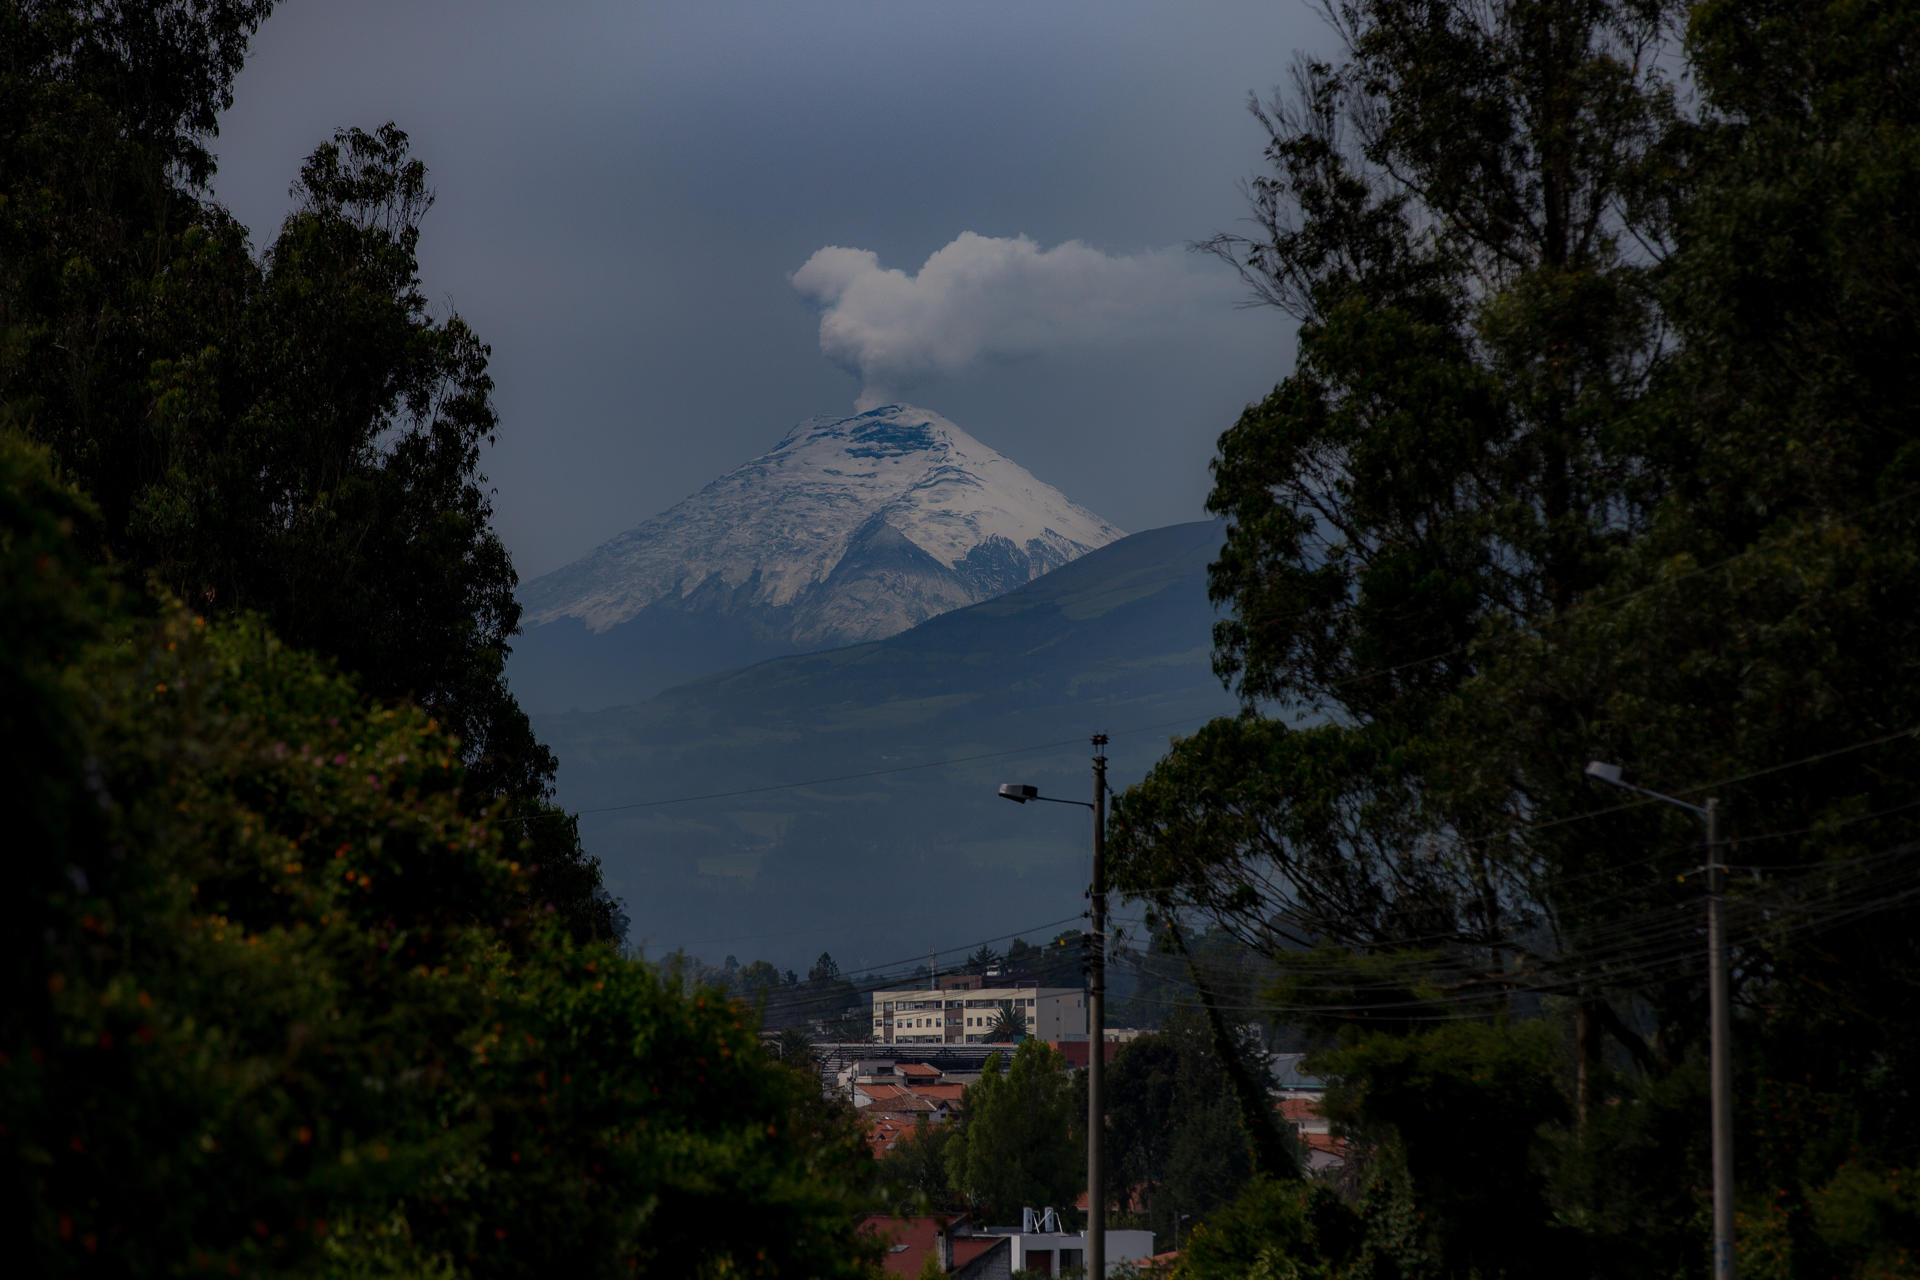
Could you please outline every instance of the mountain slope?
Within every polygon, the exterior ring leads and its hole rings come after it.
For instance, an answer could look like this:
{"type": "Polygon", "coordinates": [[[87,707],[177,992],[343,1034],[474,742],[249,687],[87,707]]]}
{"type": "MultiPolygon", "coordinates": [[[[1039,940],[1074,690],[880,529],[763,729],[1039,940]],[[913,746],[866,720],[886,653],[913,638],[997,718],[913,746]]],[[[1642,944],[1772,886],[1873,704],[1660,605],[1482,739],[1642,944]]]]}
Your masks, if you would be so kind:
{"type": "Polygon", "coordinates": [[[511,672],[517,696],[530,707],[603,706],[636,698],[690,676],[767,656],[883,638],[939,614],[998,595],[1121,536],[1119,531],[935,413],[892,404],[851,418],[811,420],[792,429],[775,448],[582,558],[523,586],[524,627],[511,672]]]}
{"type": "Polygon", "coordinates": [[[679,686],[635,707],[536,717],[536,728],[560,757],[560,802],[576,810],[637,806],[582,816],[583,835],[634,919],[632,939],[654,952],[682,944],[704,955],[765,956],[801,968],[827,946],[849,966],[898,959],[937,945],[1000,934],[1079,912],[1086,878],[1086,823],[1054,805],[1019,809],[994,798],[998,781],[1033,781],[1049,794],[1078,799],[1089,791],[1087,735],[1110,732],[1113,786],[1132,783],[1161,755],[1168,737],[1237,708],[1211,673],[1206,567],[1221,545],[1220,525],[1204,521],[1126,537],[993,600],[952,611],[883,641],[765,662],[679,686]],[[800,779],[845,780],[756,792],[800,779]],[[687,803],[656,801],[746,792],[687,803]],[[918,765],[985,756],[929,769],[918,765]],[[1003,754],[1046,742],[1062,746],[1003,754]]]}

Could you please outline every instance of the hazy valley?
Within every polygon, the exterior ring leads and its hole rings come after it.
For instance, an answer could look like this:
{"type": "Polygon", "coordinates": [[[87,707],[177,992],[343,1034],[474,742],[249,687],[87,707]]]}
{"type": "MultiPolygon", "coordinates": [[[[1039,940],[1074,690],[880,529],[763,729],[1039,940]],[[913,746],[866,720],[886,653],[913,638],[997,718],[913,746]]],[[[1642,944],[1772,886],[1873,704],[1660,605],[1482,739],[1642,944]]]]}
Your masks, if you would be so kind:
{"type": "Polygon", "coordinates": [[[1163,753],[1168,737],[1235,708],[1210,671],[1206,566],[1219,547],[1219,525],[1203,521],[1132,535],[991,601],[952,611],[886,640],[770,661],[693,681],[634,706],[535,717],[537,729],[561,759],[560,803],[582,813],[582,835],[633,919],[631,939],[653,953],[682,945],[702,956],[747,951],[801,967],[826,945],[850,968],[876,965],[1077,914],[1087,876],[1087,817],[1067,808],[1018,809],[995,798],[996,784],[1015,778],[1075,800],[1090,795],[1087,735],[1109,732],[1113,783],[1127,785],[1163,753]]]}

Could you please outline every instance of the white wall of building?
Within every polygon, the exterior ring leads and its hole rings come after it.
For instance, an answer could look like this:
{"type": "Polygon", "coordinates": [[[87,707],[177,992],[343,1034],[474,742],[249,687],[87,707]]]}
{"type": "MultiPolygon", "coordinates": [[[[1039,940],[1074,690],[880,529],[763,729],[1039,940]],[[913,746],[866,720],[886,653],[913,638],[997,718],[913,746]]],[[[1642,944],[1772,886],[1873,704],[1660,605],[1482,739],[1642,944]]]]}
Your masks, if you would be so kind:
{"type": "Polygon", "coordinates": [[[1044,988],[1028,986],[942,991],[922,988],[875,992],[872,996],[872,1031],[875,1042],[898,1044],[950,1044],[983,1043],[1003,1004],[1010,1002],[1024,1017],[1029,1035],[1046,1040],[1084,1039],[1088,1033],[1084,991],[1077,988],[1044,988]]]}
{"type": "MultiPolygon", "coordinates": [[[[1085,1265],[1086,1237],[1084,1233],[1023,1233],[1012,1234],[1012,1269],[1016,1272],[1025,1269],[1043,1269],[1057,1276],[1065,1266],[1085,1265]]],[[[1144,1230],[1109,1230],[1105,1233],[1106,1247],[1105,1266],[1109,1272],[1119,1264],[1138,1261],[1153,1256],[1153,1232],[1144,1230]]]]}

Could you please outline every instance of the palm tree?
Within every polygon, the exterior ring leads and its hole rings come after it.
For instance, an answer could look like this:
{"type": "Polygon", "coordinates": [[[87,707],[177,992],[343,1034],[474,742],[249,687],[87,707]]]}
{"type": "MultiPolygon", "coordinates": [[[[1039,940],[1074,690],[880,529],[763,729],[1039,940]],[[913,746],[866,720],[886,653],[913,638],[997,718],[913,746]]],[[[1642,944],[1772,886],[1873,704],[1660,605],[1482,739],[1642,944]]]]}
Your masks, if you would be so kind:
{"type": "Polygon", "coordinates": [[[814,1062],[812,1042],[806,1031],[797,1027],[788,1027],[781,1030],[769,1046],[773,1056],[792,1065],[804,1067],[814,1062]]]}
{"type": "Polygon", "coordinates": [[[1024,1011],[1014,1007],[1010,1001],[1002,1002],[996,1017],[989,1027],[985,1038],[988,1043],[1016,1043],[1028,1035],[1024,1011]]]}

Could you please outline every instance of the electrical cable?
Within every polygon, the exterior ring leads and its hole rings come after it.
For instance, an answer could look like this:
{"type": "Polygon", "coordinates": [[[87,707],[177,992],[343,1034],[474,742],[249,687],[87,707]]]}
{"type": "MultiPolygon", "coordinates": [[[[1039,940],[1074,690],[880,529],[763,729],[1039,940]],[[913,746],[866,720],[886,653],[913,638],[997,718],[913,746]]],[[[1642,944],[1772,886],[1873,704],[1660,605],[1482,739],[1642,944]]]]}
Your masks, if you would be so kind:
{"type": "MultiPolygon", "coordinates": [[[[1274,1002],[1222,1008],[1259,1013],[1398,1015],[1434,1020],[1429,1011],[1437,1002],[1455,1009],[1503,1005],[1516,995],[1572,994],[1597,982],[1618,990],[1626,979],[1666,974],[1679,964],[1699,966],[1703,926],[1695,917],[1698,902],[1672,904],[1648,929],[1643,921],[1632,921],[1614,933],[1613,950],[1590,949],[1572,957],[1582,972],[1552,979],[1547,971],[1509,971],[1474,975],[1458,990],[1437,989],[1416,998],[1354,1005],[1274,1002]]],[[[1920,897],[1920,868],[1910,856],[1920,845],[1914,842],[1817,865],[1815,871],[1768,887],[1768,893],[1728,896],[1730,946],[1738,947],[1762,938],[1769,943],[1886,911],[1920,897]],[[1810,881],[1829,881],[1833,870],[1850,868],[1857,873],[1852,882],[1810,903],[1795,903],[1790,895],[1810,881]],[[1901,863],[1914,883],[1905,887],[1876,874],[1883,865],[1901,863]],[[1767,912],[1801,912],[1807,919],[1785,924],[1766,919],[1767,912]]],[[[1413,979],[1435,975],[1430,962],[1423,973],[1410,968],[1383,978],[1376,966],[1369,966],[1367,980],[1324,987],[1289,984],[1289,991],[1333,994],[1398,993],[1413,979]]],[[[1164,955],[1121,953],[1113,957],[1122,968],[1129,966],[1143,978],[1173,979],[1169,966],[1184,970],[1187,962],[1164,955]]],[[[1286,975],[1301,974],[1300,966],[1282,965],[1286,975]]],[[[1331,976],[1333,969],[1307,969],[1331,976]]]]}
{"type": "MultiPolygon", "coordinates": [[[[1439,987],[1408,998],[1359,1004],[1268,1002],[1253,1005],[1217,1004],[1224,1011],[1280,1015],[1342,1016],[1352,1022],[1384,1017],[1403,1022],[1479,1021],[1516,998],[1574,994],[1595,984],[1615,990],[1628,986],[1627,979],[1668,975],[1678,966],[1699,966],[1702,926],[1695,918],[1698,901],[1670,906],[1613,934],[1611,951],[1600,945],[1577,956],[1582,972],[1555,977],[1553,968],[1472,974],[1453,988],[1439,987]]],[[[1762,935],[1771,943],[1875,914],[1920,897],[1920,879],[1905,889],[1866,875],[1820,902],[1797,904],[1780,891],[1846,867],[1870,873],[1886,863],[1905,862],[1909,872],[1920,872],[1909,856],[1920,844],[1904,844],[1818,865],[1814,872],[1777,886],[1766,896],[1751,894],[1730,898],[1729,946],[1747,945],[1762,935]],[[1800,912],[1807,918],[1789,923],[1748,923],[1766,912],[1800,912]]],[[[918,974],[885,974],[886,969],[919,962],[916,956],[869,969],[846,989],[768,1004],[783,1017],[806,1016],[818,1010],[851,1010],[859,1000],[883,991],[920,989],[893,985],[918,974]]],[[[1374,966],[1367,980],[1320,987],[1292,985],[1289,990],[1330,995],[1401,992],[1415,981],[1435,976],[1432,962],[1423,958],[1386,978],[1374,966]]],[[[1185,972],[1188,961],[1164,955],[1120,950],[1108,952],[1109,967],[1146,978],[1169,979],[1169,966],[1185,972]]],[[[957,954],[1080,919],[1082,914],[935,951],[936,956],[957,954]]],[[[1186,1001],[1134,994],[1129,1001],[1172,1008],[1186,1001]]],[[[1351,970],[1328,966],[1316,971],[1331,977],[1351,970]]],[[[1145,920],[1116,919],[1116,925],[1147,924],[1145,920]]],[[[1288,974],[1301,974],[1299,966],[1285,966],[1288,974]]]]}
{"type": "MultiPolygon", "coordinates": [[[[918,989],[898,984],[911,981],[918,976],[918,971],[886,973],[906,966],[924,964],[926,957],[922,954],[863,968],[858,979],[845,978],[856,999],[882,991],[918,989]]],[[[983,946],[1018,938],[1086,918],[1083,913],[1025,927],[1014,932],[937,949],[932,954],[934,958],[968,954],[983,946]]],[[[782,1016],[822,1009],[850,1007],[846,991],[808,994],[792,1000],[768,1001],[769,1008],[775,1007],[782,1016]]],[[[775,992],[798,989],[799,984],[763,988],[762,993],[770,997],[775,992]]],[[[660,961],[651,962],[657,966],[671,963],[671,957],[682,953],[670,952],[660,961]]]]}

